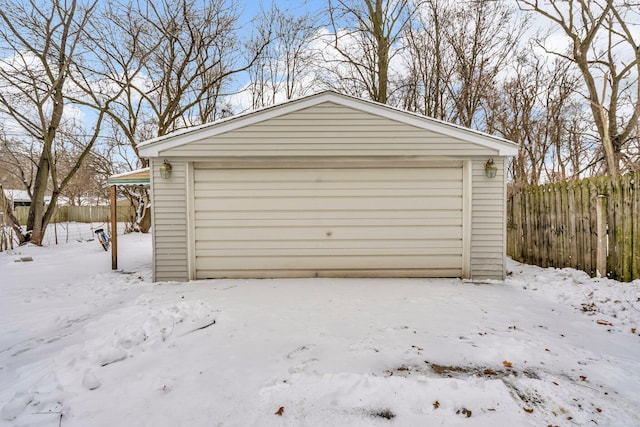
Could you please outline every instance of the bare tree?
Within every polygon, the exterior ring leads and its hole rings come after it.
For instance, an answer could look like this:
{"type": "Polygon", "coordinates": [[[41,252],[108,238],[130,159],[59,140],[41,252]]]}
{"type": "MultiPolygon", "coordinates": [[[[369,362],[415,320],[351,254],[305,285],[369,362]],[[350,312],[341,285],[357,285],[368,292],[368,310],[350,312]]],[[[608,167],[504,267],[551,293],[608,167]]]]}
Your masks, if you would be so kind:
{"type": "Polygon", "coordinates": [[[151,83],[144,69],[149,55],[159,48],[161,42],[159,38],[145,45],[149,38],[143,41],[143,35],[148,31],[146,19],[142,18],[138,7],[145,7],[135,2],[124,3],[116,0],[103,4],[103,8],[98,10],[96,18],[90,21],[88,35],[84,42],[86,48],[96,50],[98,57],[97,66],[106,75],[111,77],[110,83],[121,91],[122,95],[113,102],[110,107],[104,132],[110,142],[103,150],[118,153],[130,169],[149,166],[146,160],[141,158],[137,150],[137,142],[157,136],[151,114],[146,110],[145,97],[139,92],[146,87],[150,87],[151,83]],[[134,155],[132,159],[130,155],[132,149],[134,155]]]}
{"type": "Polygon", "coordinates": [[[452,121],[467,127],[484,129],[482,109],[485,94],[493,90],[500,72],[515,55],[516,48],[527,26],[527,22],[517,18],[513,6],[503,1],[473,1],[455,4],[449,23],[443,32],[450,50],[446,53],[452,55],[453,73],[447,81],[447,88],[452,104],[453,115],[452,121]]]}
{"type": "Polygon", "coordinates": [[[427,0],[423,5],[414,15],[411,24],[407,26],[403,36],[403,42],[407,48],[403,57],[407,73],[402,79],[400,90],[403,108],[431,117],[446,120],[451,112],[447,104],[447,84],[453,72],[453,63],[448,52],[449,47],[444,36],[444,31],[451,23],[449,2],[441,0],[427,0]]]}
{"type": "Polygon", "coordinates": [[[564,33],[570,43],[567,51],[559,51],[549,46],[548,51],[572,61],[580,72],[586,92],[583,96],[587,101],[602,149],[608,174],[615,176],[619,173],[624,156],[625,149],[637,134],[638,121],[640,117],[640,85],[638,81],[640,74],[640,42],[637,30],[637,23],[640,16],[640,8],[637,3],[624,0],[548,0],[543,3],[537,0],[517,0],[521,9],[535,13],[545,18],[564,33]]]}
{"type": "Polygon", "coordinates": [[[6,189],[14,189],[31,188],[32,180],[35,174],[34,173],[35,166],[31,159],[34,155],[29,149],[30,147],[21,140],[7,134],[7,133],[0,124],[0,180],[6,189]]]}
{"type": "Polygon", "coordinates": [[[19,172],[32,200],[27,221],[27,233],[20,238],[26,240],[29,233],[32,242],[38,245],[42,243],[47,226],[55,211],[58,198],[77,172],[99,137],[101,126],[112,98],[97,84],[101,77],[86,67],[93,57],[93,53],[80,49],[80,41],[86,36],[85,29],[96,7],[96,1],[86,4],[73,0],[54,0],[48,2],[0,0],[0,57],[5,58],[0,69],[0,115],[11,124],[19,139],[29,146],[33,172],[32,182],[27,179],[27,170],[19,172]],[[58,155],[72,146],[75,159],[65,171],[58,168],[58,155]],[[92,114],[85,114],[82,125],[74,116],[91,109],[92,114]],[[51,202],[45,204],[45,193],[51,191],[51,202]]]}
{"type": "Polygon", "coordinates": [[[304,95],[313,88],[313,69],[316,64],[314,51],[311,45],[317,36],[318,26],[316,18],[309,12],[296,16],[275,6],[270,11],[266,11],[256,22],[259,31],[256,35],[257,39],[253,42],[255,46],[260,46],[269,33],[272,33],[272,40],[249,70],[250,83],[249,90],[252,97],[252,107],[257,108],[273,104],[282,100],[304,95]]]}
{"type": "Polygon", "coordinates": [[[337,58],[327,58],[338,78],[332,84],[341,90],[359,95],[361,91],[374,101],[387,104],[390,94],[389,86],[390,80],[390,63],[401,48],[400,40],[414,10],[413,3],[408,0],[328,0],[328,13],[333,34],[332,47],[337,54],[337,58]]]}
{"type": "Polygon", "coordinates": [[[557,60],[550,63],[542,58],[520,54],[513,66],[512,75],[501,83],[493,93],[486,97],[489,101],[486,119],[489,132],[498,134],[519,144],[519,153],[512,161],[510,171],[512,181],[517,185],[536,185],[543,181],[559,181],[579,175],[590,160],[583,136],[576,125],[582,118],[580,107],[575,101],[575,93],[578,83],[577,77],[568,69],[570,64],[565,61],[557,60]]]}
{"type": "Polygon", "coordinates": [[[487,121],[489,132],[499,134],[508,139],[518,143],[518,154],[512,161],[510,165],[510,177],[515,185],[538,184],[551,147],[544,137],[544,128],[546,124],[541,118],[545,116],[544,105],[540,98],[543,94],[545,89],[545,79],[542,63],[522,55],[514,65],[514,75],[499,86],[488,97],[489,101],[487,121]]]}
{"type": "MultiPolygon", "coordinates": [[[[102,159],[100,155],[96,154],[94,149],[87,157],[61,194],[70,206],[98,205],[109,200],[108,192],[108,188],[105,187],[106,177],[103,171],[102,159]]],[[[72,152],[67,152],[60,153],[58,164],[61,170],[66,170],[72,167],[77,153],[72,152]]]]}
{"type": "Polygon", "coordinates": [[[221,98],[232,90],[228,89],[234,76],[249,69],[269,42],[268,32],[254,50],[246,55],[239,37],[239,14],[236,4],[231,2],[213,2],[204,4],[197,0],[163,1],[142,4],[113,2],[110,6],[93,43],[101,50],[104,67],[121,73],[119,83],[126,95],[119,99],[111,109],[111,117],[120,127],[133,147],[143,138],[164,135],[175,130],[214,120],[228,114],[227,106],[221,104],[221,98]]]}
{"type": "Polygon", "coordinates": [[[546,175],[549,181],[564,181],[570,179],[577,179],[593,165],[596,152],[593,146],[592,139],[587,136],[585,112],[577,96],[580,85],[579,78],[571,68],[571,64],[564,60],[556,60],[550,69],[545,70],[541,99],[544,104],[544,114],[541,118],[544,124],[544,140],[548,142],[551,148],[551,157],[545,163],[546,175]]]}
{"type": "Polygon", "coordinates": [[[498,84],[504,78],[503,71],[516,55],[516,49],[528,24],[526,20],[517,15],[517,8],[504,1],[481,1],[459,2],[447,0],[425,0],[412,17],[411,25],[407,25],[403,35],[403,42],[406,48],[403,58],[407,72],[402,78],[400,91],[403,106],[429,116],[460,124],[464,126],[485,130],[486,122],[487,95],[495,91],[498,84]]]}
{"type": "MultiPolygon", "coordinates": [[[[128,152],[127,148],[133,150],[136,159],[126,161],[132,166],[147,167],[149,162],[138,154],[137,147],[139,142],[180,129],[210,121],[230,114],[230,109],[222,100],[229,93],[234,76],[248,69],[268,43],[268,32],[252,52],[246,53],[239,36],[240,27],[237,2],[203,2],[195,0],[144,2],[114,0],[104,9],[101,19],[95,21],[90,42],[100,51],[101,67],[117,77],[112,81],[124,94],[113,103],[109,111],[111,149],[115,152],[128,152]]],[[[139,230],[146,232],[150,228],[149,195],[144,191],[124,193],[137,204],[142,215],[138,219],[139,230]]]]}

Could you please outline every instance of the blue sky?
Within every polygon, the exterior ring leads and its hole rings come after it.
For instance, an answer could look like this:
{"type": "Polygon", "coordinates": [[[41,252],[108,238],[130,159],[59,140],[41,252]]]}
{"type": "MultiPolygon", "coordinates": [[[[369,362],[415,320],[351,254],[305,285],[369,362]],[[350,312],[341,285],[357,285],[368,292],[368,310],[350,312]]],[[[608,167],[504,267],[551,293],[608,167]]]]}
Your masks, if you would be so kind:
{"type": "Polygon", "coordinates": [[[275,4],[280,10],[287,10],[291,12],[302,14],[308,11],[326,10],[327,0],[293,0],[295,1],[287,0],[259,0],[257,1],[252,1],[244,2],[241,7],[244,9],[244,19],[250,19],[258,13],[261,8],[268,10],[275,4]]]}

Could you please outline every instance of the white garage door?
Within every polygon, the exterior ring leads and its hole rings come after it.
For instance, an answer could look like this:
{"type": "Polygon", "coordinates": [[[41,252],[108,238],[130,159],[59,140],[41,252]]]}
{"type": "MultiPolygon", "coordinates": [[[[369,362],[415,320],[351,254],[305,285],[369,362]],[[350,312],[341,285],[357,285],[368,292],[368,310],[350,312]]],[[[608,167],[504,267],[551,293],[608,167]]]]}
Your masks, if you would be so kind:
{"type": "Polygon", "coordinates": [[[252,277],[453,277],[462,276],[463,250],[463,175],[461,165],[420,168],[271,169],[217,169],[206,164],[194,164],[195,278],[252,277]]]}

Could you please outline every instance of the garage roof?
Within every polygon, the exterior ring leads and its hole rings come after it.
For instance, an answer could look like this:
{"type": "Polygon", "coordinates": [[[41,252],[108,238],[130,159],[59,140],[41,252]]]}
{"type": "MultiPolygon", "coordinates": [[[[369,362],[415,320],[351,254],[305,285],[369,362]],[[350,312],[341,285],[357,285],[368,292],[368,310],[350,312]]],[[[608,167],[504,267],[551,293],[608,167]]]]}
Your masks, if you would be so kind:
{"type": "Polygon", "coordinates": [[[291,113],[326,102],[330,102],[360,111],[384,117],[419,128],[434,132],[496,150],[500,156],[513,156],[517,154],[517,145],[510,141],[478,131],[406,111],[386,105],[349,96],[330,91],[323,92],[261,109],[252,111],[224,119],[179,131],[143,142],[138,147],[141,154],[146,157],[158,157],[162,151],[182,146],[191,142],[214,136],[250,125],[291,113]]]}

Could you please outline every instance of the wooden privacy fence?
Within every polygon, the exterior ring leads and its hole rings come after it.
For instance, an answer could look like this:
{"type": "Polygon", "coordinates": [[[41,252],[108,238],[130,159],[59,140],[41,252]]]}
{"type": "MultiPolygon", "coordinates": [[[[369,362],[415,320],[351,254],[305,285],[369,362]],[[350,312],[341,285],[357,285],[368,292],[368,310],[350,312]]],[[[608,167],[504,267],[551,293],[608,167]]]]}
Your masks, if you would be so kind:
{"type": "Polygon", "coordinates": [[[640,171],[612,179],[608,177],[599,177],[570,182],[509,189],[507,208],[507,252],[515,260],[544,267],[570,267],[584,271],[595,277],[598,273],[617,280],[628,281],[640,278],[640,196],[639,191],[640,171]]]}
{"type": "MultiPolygon", "coordinates": [[[[80,222],[84,223],[99,222],[106,222],[110,221],[110,210],[109,206],[58,206],[51,223],[72,222],[80,222]]],[[[123,222],[130,221],[135,215],[134,207],[129,206],[117,206],[117,222],[123,222]]],[[[15,213],[21,225],[26,225],[29,207],[24,207],[20,206],[15,208],[15,213]]]]}

